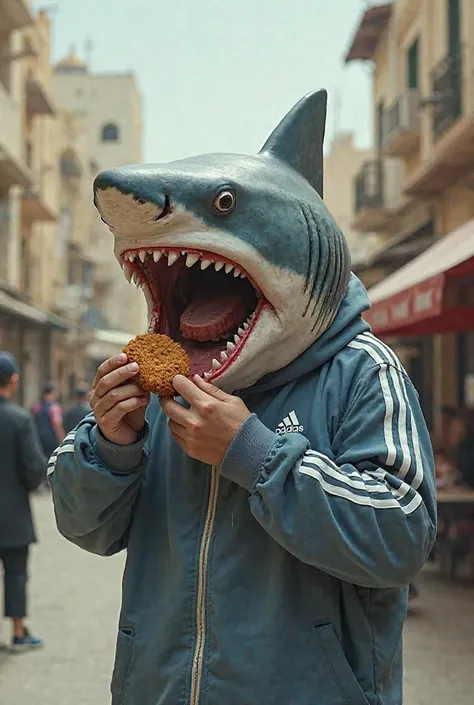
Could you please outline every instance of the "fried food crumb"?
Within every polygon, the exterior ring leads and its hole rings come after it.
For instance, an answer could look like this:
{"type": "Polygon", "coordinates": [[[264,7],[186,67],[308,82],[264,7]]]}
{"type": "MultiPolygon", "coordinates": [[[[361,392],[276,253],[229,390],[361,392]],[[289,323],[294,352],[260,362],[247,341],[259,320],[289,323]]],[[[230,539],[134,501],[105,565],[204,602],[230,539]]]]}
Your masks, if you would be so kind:
{"type": "Polygon", "coordinates": [[[178,374],[190,377],[190,361],[187,354],[181,346],[166,335],[156,334],[139,334],[123,348],[123,352],[127,355],[129,362],[136,362],[139,366],[139,372],[137,376],[137,381],[140,387],[145,391],[151,392],[163,397],[176,395],[172,382],[173,378],[178,374]]]}

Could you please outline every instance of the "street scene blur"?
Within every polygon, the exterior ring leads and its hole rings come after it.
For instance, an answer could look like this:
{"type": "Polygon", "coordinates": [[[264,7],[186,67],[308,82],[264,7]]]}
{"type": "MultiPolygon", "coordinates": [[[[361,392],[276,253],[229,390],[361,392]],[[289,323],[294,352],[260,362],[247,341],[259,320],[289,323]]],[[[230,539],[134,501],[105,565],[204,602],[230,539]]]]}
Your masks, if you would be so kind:
{"type": "Polygon", "coordinates": [[[394,0],[390,4],[353,0],[273,2],[243,0],[233,10],[208,0],[199,8],[178,0],[169,13],[150,0],[132,3],[92,0],[33,3],[28,0],[0,0],[0,562],[3,621],[0,616],[0,705],[101,705],[110,702],[109,684],[113,666],[124,557],[98,558],[66,542],[57,531],[46,475],[47,459],[90,411],[90,388],[99,365],[147,328],[144,293],[127,280],[113,253],[113,238],[93,205],[92,182],[101,170],[122,165],[165,161],[207,151],[257,153],[269,129],[300,96],[323,85],[329,92],[329,110],[324,163],[324,200],[350,245],[353,271],[367,288],[372,307],[365,315],[374,333],[394,350],[417,390],[434,449],[437,487],[438,534],[426,567],[411,585],[404,639],[406,705],[472,705],[474,688],[474,235],[474,2],[470,0],[394,0]],[[169,52],[155,47],[161,33],[169,52]],[[11,442],[21,428],[21,449],[11,442]],[[213,25],[200,32],[212,15],[213,25]]]}

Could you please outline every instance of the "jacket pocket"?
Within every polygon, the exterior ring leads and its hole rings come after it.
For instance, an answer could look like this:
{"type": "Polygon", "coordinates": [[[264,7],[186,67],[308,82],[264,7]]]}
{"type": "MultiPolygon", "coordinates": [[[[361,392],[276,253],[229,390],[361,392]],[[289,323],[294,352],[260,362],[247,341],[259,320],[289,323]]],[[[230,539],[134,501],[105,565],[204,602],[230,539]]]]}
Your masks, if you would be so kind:
{"type": "Polygon", "coordinates": [[[315,627],[316,634],[320,647],[333,681],[340,693],[341,699],[341,705],[368,705],[368,701],[345,655],[334,628],[331,624],[315,627]]]}
{"type": "Polygon", "coordinates": [[[123,626],[119,628],[117,639],[115,661],[111,684],[112,701],[112,705],[125,705],[127,692],[129,686],[130,676],[133,664],[133,660],[135,647],[135,633],[133,628],[123,626]]]}

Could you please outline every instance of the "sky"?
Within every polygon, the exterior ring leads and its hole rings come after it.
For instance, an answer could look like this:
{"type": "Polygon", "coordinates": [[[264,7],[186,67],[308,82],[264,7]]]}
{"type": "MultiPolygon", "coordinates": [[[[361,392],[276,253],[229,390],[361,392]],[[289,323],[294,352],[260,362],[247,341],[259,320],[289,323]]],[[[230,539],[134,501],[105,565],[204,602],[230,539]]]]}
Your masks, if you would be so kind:
{"type": "Polygon", "coordinates": [[[67,54],[71,44],[84,57],[86,40],[93,42],[90,67],[93,72],[135,71],[144,101],[144,132],[143,161],[162,162],[206,152],[256,153],[287,110],[307,92],[324,86],[329,92],[326,150],[335,131],[354,131],[358,146],[367,147],[372,139],[371,90],[370,68],[364,64],[344,66],[343,58],[366,2],[359,0],[185,0],[35,0],[35,9],[49,9],[53,23],[53,61],[59,60],[67,54]]]}

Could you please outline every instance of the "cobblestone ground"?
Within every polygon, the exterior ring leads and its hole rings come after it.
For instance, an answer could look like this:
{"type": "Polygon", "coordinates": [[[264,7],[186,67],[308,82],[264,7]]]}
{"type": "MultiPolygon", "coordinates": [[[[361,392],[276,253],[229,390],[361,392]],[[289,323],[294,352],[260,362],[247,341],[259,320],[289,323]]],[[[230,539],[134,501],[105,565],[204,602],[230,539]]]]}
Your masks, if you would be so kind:
{"type": "MultiPolygon", "coordinates": [[[[123,558],[103,559],[88,555],[64,541],[56,532],[49,497],[39,497],[35,503],[37,522],[42,542],[34,548],[31,569],[31,626],[46,641],[46,649],[33,653],[8,656],[0,651],[0,704],[5,705],[107,705],[110,701],[108,687],[112,664],[123,558]]],[[[406,683],[405,705],[472,705],[474,688],[474,586],[456,586],[444,583],[434,575],[426,574],[422,582],[422,599],[419,613],[407,621],[405,643],[406,683]]],[[[2,624],[0,640],[8,638],[7,624],[2,624]]]]}

